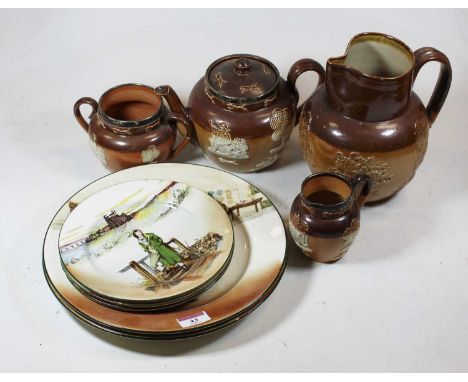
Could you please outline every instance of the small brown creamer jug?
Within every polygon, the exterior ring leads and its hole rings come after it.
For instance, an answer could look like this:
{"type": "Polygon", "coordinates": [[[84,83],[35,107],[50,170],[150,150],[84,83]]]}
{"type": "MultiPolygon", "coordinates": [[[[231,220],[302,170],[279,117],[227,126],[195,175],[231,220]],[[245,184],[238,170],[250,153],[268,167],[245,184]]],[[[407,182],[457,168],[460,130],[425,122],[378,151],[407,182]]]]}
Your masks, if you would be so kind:
{"type": "MultiPolygon", "coordinates": [[[[300,60],[301,65],[317,72],[319,76],[319,83],[316,90],[304,104],[300,118],[299,135],[304,157],[312,171],[332,171],[351,176],[364,173],[371,177],[373,186],[368,202],[376,201],[388,198],[400,190],[412,179],[426,152],[429,131],[444,103],[450,87],[452,74],[450,62],[444,54],[433,48],[421,48],[414,52],[400,40],[387,35],[376,33],[362,33],[351,39],[344,56],[328,59],[326,70],[316,61],[308,59],[300,60]],[[432,96],[426,108],[412,89],[417,75],[424,64],[434,60],[441,64],[440,73],[432,96]]],[[[287,78],[294,82],[299,73],[292,71],[287,78]]]]}
{"type": "Polygon", "coordinates": [[[341,259],[354,240],[360,225],[360,210],[367,198],[371,189],[371,182],[369,177],[365,175],[351,178],[336,173],[324,172],[312,174],[303,181],[300,193],[292,203],[289,220],[289,226],[291,234],[295,242],[307,257],[317,262],[326,263],[332,263],[341,259]]]}

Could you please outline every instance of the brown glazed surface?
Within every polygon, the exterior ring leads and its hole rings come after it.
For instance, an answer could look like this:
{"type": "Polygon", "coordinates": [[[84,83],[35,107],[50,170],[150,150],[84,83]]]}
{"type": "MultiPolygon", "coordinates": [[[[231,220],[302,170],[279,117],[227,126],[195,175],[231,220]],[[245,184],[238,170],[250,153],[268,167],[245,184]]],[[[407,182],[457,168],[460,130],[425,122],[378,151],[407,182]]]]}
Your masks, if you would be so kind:
{"type": "MultiPolygon", "coordinates": [[[[243,54],[222,57],[211,64],[203,78],[198,81],[190,94],[187,112],[183,107],[174,91],[168,87],[155,89],[157,93],[179,105],[178,110],[190,118],[196,133],[197,141],[207,157],[224,169],[235,172],[254,172],[273,164],[279,156],[296,122],[298,93],[295,87],[295,77],[286,81],[281,78],[275,66],[261,57],[243,54]]],[[[290,69],[299,74],[311,68],[303,68],[297,64],[290,69]]]]}
{"type": "Polygon", "coordinates": [[[218,103],[212,101],[205,91],[204,79],[202,78],[195,86],[189,99],[190,116],[196,131],[198,142],[207,157],[223,168],[235,172],[253,172],[269,166],[277,159],[293,128],[296,115],[296,105],[297,101],[295,95],[287,85],[285,81],[281,79],[275,99],[269,104],[255,110],[245,111],[236,111],[230,110],[218,103]],[[233,141],[238,140],[240,147],[246,147],[245,151],[239,150],[236,158],[223,155],[214,148],[213,139],[219,138],[233,141]],[[275,134],[273,119],[279,119],[279,132],[275,134]]]}
{"type": "Polygon", "coordinates": [[[447,57],[433,48],[422,48],[413,53],[406,45],[393,37],[374,33],[365,33],[356,36],[352,39],[344,56],[328,59],[326,72],[316,61],[304,59],[314,64],[320,80],[316,90],[305,103],[300,119],[300,141],[304,157],[312,171],[334,171],[350,176],[368,174],[374,182],[369,202],[388,198],[405,186],[413,177],[426,152],[429,130],[446,98],[451,83],[451,68],[447,57]],[[441,63],[441,69],[434,93],[426,108],[411,88],[421,65],[434,60],[441,63]],[[374,56],[364,57],[368,52],[358,47],[364,43],[383,48],[382,57],[374,56]],[[394,52],[391,60],[385,57],[385,50],[394,52]]]}
{"type": "Polygon", "coordinates": [[[136,84],[127,84],[115,87],[103,94],[98,102],[88,97],[79,99],[75,104],[74,109],[75,115],[79,123],[89,136],[91,149],[106,168],[113,171],[148,163],[164,162],[176,156],[185,146],[190,138],[191,130],[191,125],[184,115],[168,112],[159,95],[155,94],[153,89],[144,85],[136,84]],[[81,115],[80,107],[84,103],[92,107],[89,124],[81,115]],[[180,127],[179,122],[184,126],[183,133],[184,138],[178,147],[174,147],[177,135],[177,131],[180,127]]]}
{"type": "Polygon", "coordinates": [[[360,209],[370,193],[370,179],[366,176],[350,179],[336,173],[316,173],[305,179],[302,185],[301,192],[292,203],[289,220],[290,232],[295,242],[302,250],[304,254],[314,261],[324,263],[331,263],[339,260],[346,253],[359,229],[360,219],[360,209]]]}

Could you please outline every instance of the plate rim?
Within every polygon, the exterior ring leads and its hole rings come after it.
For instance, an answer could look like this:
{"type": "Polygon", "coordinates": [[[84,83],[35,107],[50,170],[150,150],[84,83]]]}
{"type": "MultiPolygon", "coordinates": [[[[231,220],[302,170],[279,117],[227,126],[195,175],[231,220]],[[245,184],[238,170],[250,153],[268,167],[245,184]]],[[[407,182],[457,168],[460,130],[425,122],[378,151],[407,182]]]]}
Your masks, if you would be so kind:
{"type": "Polygon", "coordinates": [[[279,283],[284,273],[287,263],[287,259],[285,259],[279,272],[273,282],[258,301],[250,306],[239,312],[235,315],[212,325],[208,325],[204,327],[196,327],[191,330],[186,330],[174,332],[153,332],[135,331],[131,329],[120,330],[119,328],[101,323],[76,309],[61,296],[59,292],[55,290],[53,284],[45,272],[46,281],[49,288],[56,299],[71,315],[81,321],[85,324],[109,334],[120,337],[146,341],[171,341],[189,339],[206,335],[233,325],[246,317],[263,304],[274,291],[279,283]]]}
{"type": "Polygon", "coordinates": [[[142,313],[146,312],[151,313],[155,313],[170,309],[176,308],[191,301],[209,289],[222,277],[229,267],[230,262],[232,258],[232,251],[223,268],[209,280],[209,282],[204,284],[188,296],[183,296],[179,299],[177,299],[172,303],[163,300],[161,305],[151,305],[139,304],[139,307],[128,305],[117,305],[110,301],[101,300],[100,298],[95,296],[80,289],[80,286],[75,284],[73,279],[68,278],[73,287],[91,300],[106,307],[118,310],[125,312],[142,313]]]}

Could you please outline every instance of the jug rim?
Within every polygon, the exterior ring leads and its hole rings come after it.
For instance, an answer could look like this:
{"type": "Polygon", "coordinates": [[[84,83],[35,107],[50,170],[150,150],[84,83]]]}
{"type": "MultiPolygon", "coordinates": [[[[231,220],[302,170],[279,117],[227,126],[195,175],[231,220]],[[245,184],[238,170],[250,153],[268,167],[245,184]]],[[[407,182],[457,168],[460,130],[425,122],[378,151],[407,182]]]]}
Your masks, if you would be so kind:
{"type": "Polygon", "coordinates": [[[332,65],[336,65],[347,68],[347,69],[356,73],[365,78],[372,80],[380,81],[399,80],[407,76],[413,72],[416,60],[413,52],[411,48],[401,40],[395,37],[385,33],[377,32],[362,32],[352,37],[347,46],[344,54],[340,56],[328,58],[327,61],[327,66],[332,65]],[[378,76],[365,73],[348,64],[343,63],[331,62],[335,60],[345,59],[349,54],[349,52],[356,40],[366,36],[373,36],[382,37],[386,39],[390,40],[398,44],[406,50],[410,54],[412,66],[405,72],[397,76],[389,77],[378,76]]]}
{"type": "Polygon", "coordinates": [[[105,91],[100,97],[98,101],[98,113],[100,118],[105,122],[111,125],[116,125],[120,127],[129,128],[136,128],[144,126],[156,124],[160,120],[163,110],[163,102],[161,96],[155,93],[153,87],[140,83],[126,83],[114,86],[105,91]],[[159,106],[155,112],[150,116],[142,119],[132,120],[125,120],[112,117],[105,112],[102,108],[102,103],[103,99],[113,91],[120,88],[126,87],[133,86],[147,89],[151,93],[157,98],[159,98],[160,102],[159,106]]]}
{"type": "Polygon", "coordinates": [[[354,186],[349,178],[339,173],[335,172],[326,172],[316,172],[311,174],[304,179],[301,185],[301,190],[300,195],[302,203],[307,207],[311,208],[315,210],[322,210],[326,212],[331,212],[340,211],[345,209],[351,205],[354,196],[353,191],[354,186]],[[303,191],[308,182],[314,178],[325,177],[333,177],[343,182],[348,186],[350,191],[349,195],[340,202],[331,204],[326,204],[322,203],[312,202],[305,196],[303,191]]]}

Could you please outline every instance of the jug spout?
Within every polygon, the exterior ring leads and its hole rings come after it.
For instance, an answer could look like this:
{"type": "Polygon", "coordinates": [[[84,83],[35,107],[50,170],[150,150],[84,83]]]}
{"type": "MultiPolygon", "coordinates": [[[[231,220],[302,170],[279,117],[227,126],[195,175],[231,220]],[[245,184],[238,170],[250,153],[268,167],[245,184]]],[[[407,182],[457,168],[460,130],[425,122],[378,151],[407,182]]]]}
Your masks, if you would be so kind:
{"type": "Polygon", "coordinates": [[[327,98],[331,106],[350,118],[371,122],[378,122],[395,118],[405,110],[411,94],[413,72],[415,61],[414,54],[404,43],[393,37],[378,33],[362,33],[352,38],[344,55],[336,58],[330,58],[327,62],[326,87],[327,91],[327,98]]]}

